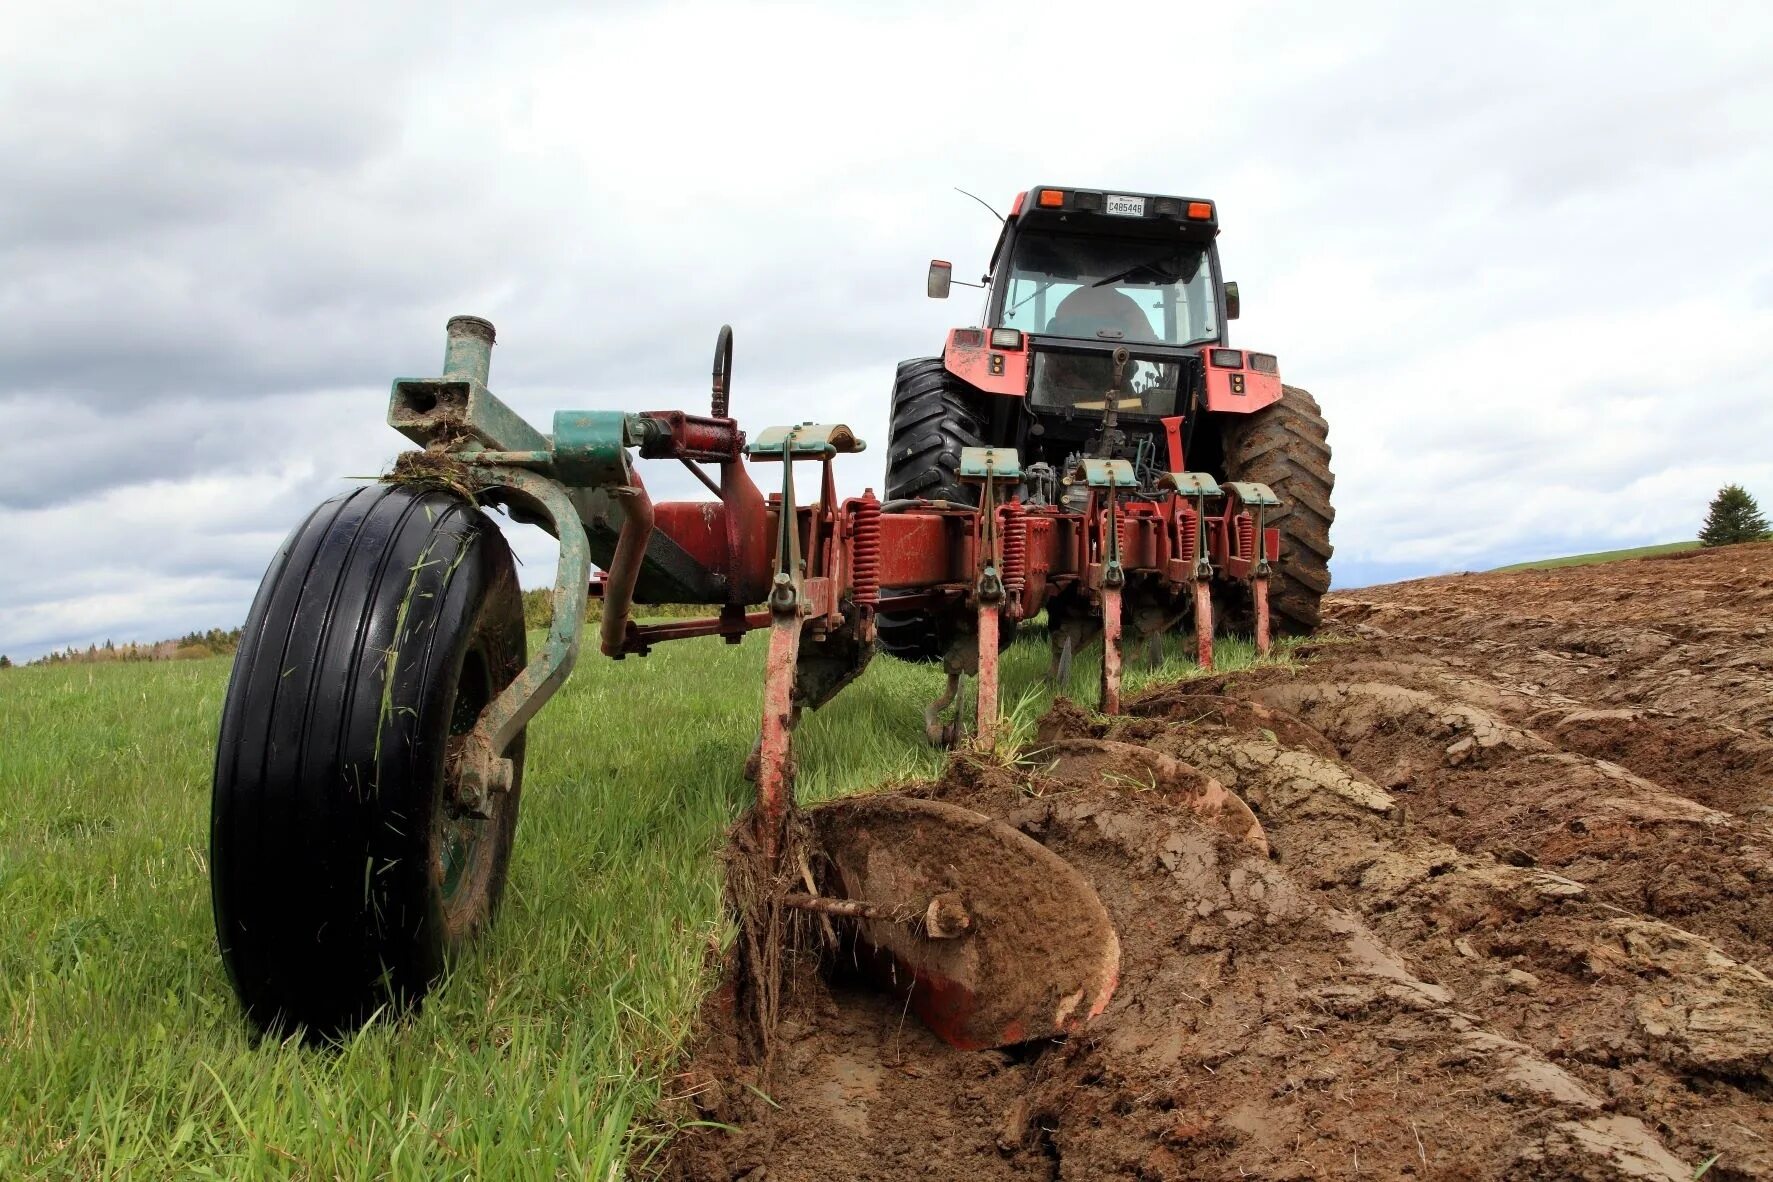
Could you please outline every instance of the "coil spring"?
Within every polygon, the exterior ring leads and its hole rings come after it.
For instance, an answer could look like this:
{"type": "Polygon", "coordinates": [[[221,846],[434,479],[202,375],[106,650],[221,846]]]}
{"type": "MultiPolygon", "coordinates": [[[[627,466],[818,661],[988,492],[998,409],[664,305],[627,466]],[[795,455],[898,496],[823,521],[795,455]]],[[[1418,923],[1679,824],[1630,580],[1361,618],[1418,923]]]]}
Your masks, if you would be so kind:
{"type": "Polygon", "coordinates": [[[1254,523],[1247,513],[1242,513],[1236,519],[1237,554],[1240,558],[1248,560],[1254,558],[1255,554],[1254,523]]]}
{"type": "Polygon", "coordinates": [[[1000,508],[1000,527],[1002,531],[1002,550],[1003,560],[1002,581],[1007,595],[1013,600],[1018,600],[1026,584],[1028,541],[1028,524],[1024,517],[1024,508],[1020,500],[1011,500],[1000,508]]]}
{"type": "Polygon", "coordinates": [[[1181,514],[1180,522],[1181,528],[1181,552],[1187,561],[1192,562],[1199,553],[1200,517],[1192,511],[1186,511],[1181,514]]]}
{"type": "Polygon", "coordinates": [[[880,572],[881,504],[869,489],[855,503],[852,531],[853,581],[855,598],[858,605],[873,607],[879,603],[880,572]]]}

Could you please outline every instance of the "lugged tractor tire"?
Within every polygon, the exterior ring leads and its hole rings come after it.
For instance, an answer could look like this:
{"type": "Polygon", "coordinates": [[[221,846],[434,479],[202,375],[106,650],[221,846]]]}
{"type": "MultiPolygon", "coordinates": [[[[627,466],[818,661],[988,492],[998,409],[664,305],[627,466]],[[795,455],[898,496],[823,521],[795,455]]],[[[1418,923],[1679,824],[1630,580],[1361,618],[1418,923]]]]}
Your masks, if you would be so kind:
{"type": "MultiPolygon", "coordinates": [[[[898,365],[892,398],[885,489],[886,502],[917,497],[974,505],[978,504],[978,486],[961,483],[958,473],[962,448],[984,445],[982,421],[969,405],[966,384],[946,370],[940,357],[908,360],[898,365]]],[[[884,590],[877,618],[877,648],[891,657],[912,662],[940,661],[950,638],[935,615],[921,612],[890,612],[891,588],[884,590]]]]}
{"type": "Polygon", "coordinates": [[[453,955],[489,925],[502,894],[518,814],[523,765],[522,736],[506,752],[515,765],[511,791],[493,795],[489,820],[458,815],[452,803],[452,740],[471,731],[479,710],[522,671],[526,647],[521,600],[511,552],[491,519],[453,493],[377,484],[346,493],[323,504],[287,538],[263,579],[244,629],[224,703],[213,785],[210,847],[212,898],[218,941],[230,981],[255,1027],[271,1034],[302,1028],[309,1037],[337,1037],[383,1010],[398,1012],[420,1003],[453,955]]]}
{"type": "Polygon", "coordinates": [[[1282,504],[1269,512],[1265,522],[1280,531],[1280,558],[1269,586],[1271,620],[1277,634],[1301,636],[1313,634],[1320,624],[1320,601],[1330,586],[1329,560],[1334,550],[1328,535],[1335,516],[1332,499],[1334,483],[1327,424],[1314,397],[1300,387],[1282,386],[1282,400],[1250,416],[1232,420],[1224,436],[1224,467],[1227,480],[1264,483],[1273,489],[1282,504]]]}
{"type": "Polygon", "coordinates": [[[908,360],[898,365],[892,398],[885,490],[886,501],[917,497],[977,505],[979,487],[961,482],[958,473],[962,448],[985,446],[983,418],[972,408],[968,384],[947,371],[940,357],[908,360]]]}

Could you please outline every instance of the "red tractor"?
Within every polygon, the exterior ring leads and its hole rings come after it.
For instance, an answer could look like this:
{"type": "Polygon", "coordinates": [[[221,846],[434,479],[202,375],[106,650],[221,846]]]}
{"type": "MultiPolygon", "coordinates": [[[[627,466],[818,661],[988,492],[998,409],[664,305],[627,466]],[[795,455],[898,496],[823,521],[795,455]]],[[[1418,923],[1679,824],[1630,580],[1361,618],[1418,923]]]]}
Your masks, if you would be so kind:
{"type": "MultiPolygon", "coordinates": [[[[1030,508],[1081,501],[1087,491],[1065,479],[1085,456],[1125,459],[1136,474],[1139,498],[1161,499],[1165,473],[1204,472],[1220,481],[1265,484],[1282,502],[1267,518],[1281,538],[1269,590],[1275,627],[1284,634],[1310,634],[1319,623],[1319,601],[1330,585],[1333,474],[1326,422],[1309,392],[1280,382],[1275,355],[1230,347],[1226,325],[1240,311],[1236,284],[1223,281],[1215,241],[1219,227],[1213,202],[1179,197],[1038,185],[1016,196],[992,255],[982,326],[951,329],[941,356],[903,361],[894,385],[885,484],[888,510],[923,500],[977,506],[982,485],[961,478],[963,448],[1012,448],[1022,463],[1021,501],[1030,508]]],[[[877,633],[881,650],[906,660],[940,660],[969,622],[965,611],[893,610],[893,588],[883,588],[877,633]]],[[[1185,612],[1154,590],[1128,608],[1152,636],[1183,618],[1185,612]]],[[[1069,624],[1087,628],[1091,609],[1080,589],[1051,598],[1046,608],[1056,639],[1069,624]]],[[[928,294],[946,299],[952,280],[950,263],[935,260],[929,271],[928,294]]],[[[1236,600],[1226,618],[1241,623],[1236,600]]]]}

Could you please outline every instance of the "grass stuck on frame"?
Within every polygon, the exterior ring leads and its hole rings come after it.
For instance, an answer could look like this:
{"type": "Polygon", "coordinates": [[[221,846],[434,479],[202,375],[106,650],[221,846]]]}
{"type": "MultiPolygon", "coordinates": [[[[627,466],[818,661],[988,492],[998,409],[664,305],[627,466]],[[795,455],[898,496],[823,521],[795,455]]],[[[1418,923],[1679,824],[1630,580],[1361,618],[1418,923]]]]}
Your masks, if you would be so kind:
{"type": "MultiPolygon", "coordinates": [[[[55,666],[0,672],[0,1178],[617,1177],[656,1148],[646,1120],[668,1081],[725,936],[715,851],[725,828],[751,801],[741,770],[757,732],[764,637],[733,647],[712,639],[683,642],[616,665],[587,652],[572,680],[531,725],[523,810],[505,904],[493,933],[412,1019],[374,1022],[336,1050],[254,1041],[229,989],[215,944],[206,867],[210,779],[228,660],[55,666]]],[[[921,710],[942,688],[939,670],[881,659],[825,709],[807,714],[796,736],[801,799],[811,801],[936,773],[944,756],[924,743],[921,710]]],[[[1045,637],[1029,635],[1004,654],[1005,732],[1025,737],[1048,702],[1045,637]]],[[[1126,690],[1191,672],[1176,641],[1161,671],[1129,661],[1126,690]]],[[[1099,660],[1086,652],[1074,663],[1069,695],[1093,702],[1099,660]]],[[[1250,646],[1227,640],[1216,647],[1221,670],[1254,663],[1250,646]]]]}

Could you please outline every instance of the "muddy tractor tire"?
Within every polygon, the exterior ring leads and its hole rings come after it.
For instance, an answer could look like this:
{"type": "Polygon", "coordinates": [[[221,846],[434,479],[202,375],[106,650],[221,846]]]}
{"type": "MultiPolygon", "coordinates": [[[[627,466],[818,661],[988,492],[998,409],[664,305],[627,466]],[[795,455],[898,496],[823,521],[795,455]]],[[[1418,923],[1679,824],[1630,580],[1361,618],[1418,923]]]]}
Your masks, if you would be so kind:
{"type": "MultiPolygon", "coordinates": [[[[959,481],[958,470],[962,448],[984,445],[982,420],[969,408],[966,385],[947,371],[940,358],[921,358],[899,364],[892,397],[885,489],[886,502],[918,497],[970,505],[978,504],[978,488],[959,481]]],[[[927,612],[891,612],[892,589],[885,589],[877,616],[877,642],[879,650],[898,659],[916,662],[940,661],[949,639],[941,621],[927,612]]]]}
{"type": "Polygon", "coordinates": [[[1332,500],[1334,482],[1327,424],[1315,399],[1304,389],[1284,385],[1281,401],[1255,414],[1232,421],[1224,437],[1224,467],[1227,480],[1259,482],[1270,486],[1282,502],[1266,521],[1280,531],[1280,558],[1269,588],[1272,621],[1279,635],[1310,636],[1320,624],[1320,602],[1330,585],[1329,560],[1334,550],[1328,535],[1335,516],[1332,500]]]}
{"type": "Polygon", "coordinates": [[[210,848],[212,900],[220,949],[230,980],[254,1025],[267,1033],[299,1029],[311,1037],[335,1037],[360,1025],[379,1010],[398,1011],[418,1005],[455,953],[489,925],[502,893],[517,818],[523,766],[522,737],[508,751],[514,773],[510,792],[493,794],[487,820],[459,814],[452,802],[452,739],[469,733],[482,707],[522,671],[526,646],[520,595],[510,550],[490,518],[454,494],[377,484],[326,502],[289,536],[267,571],[246,623],[224,704],[213,787],[210,848]]]}

